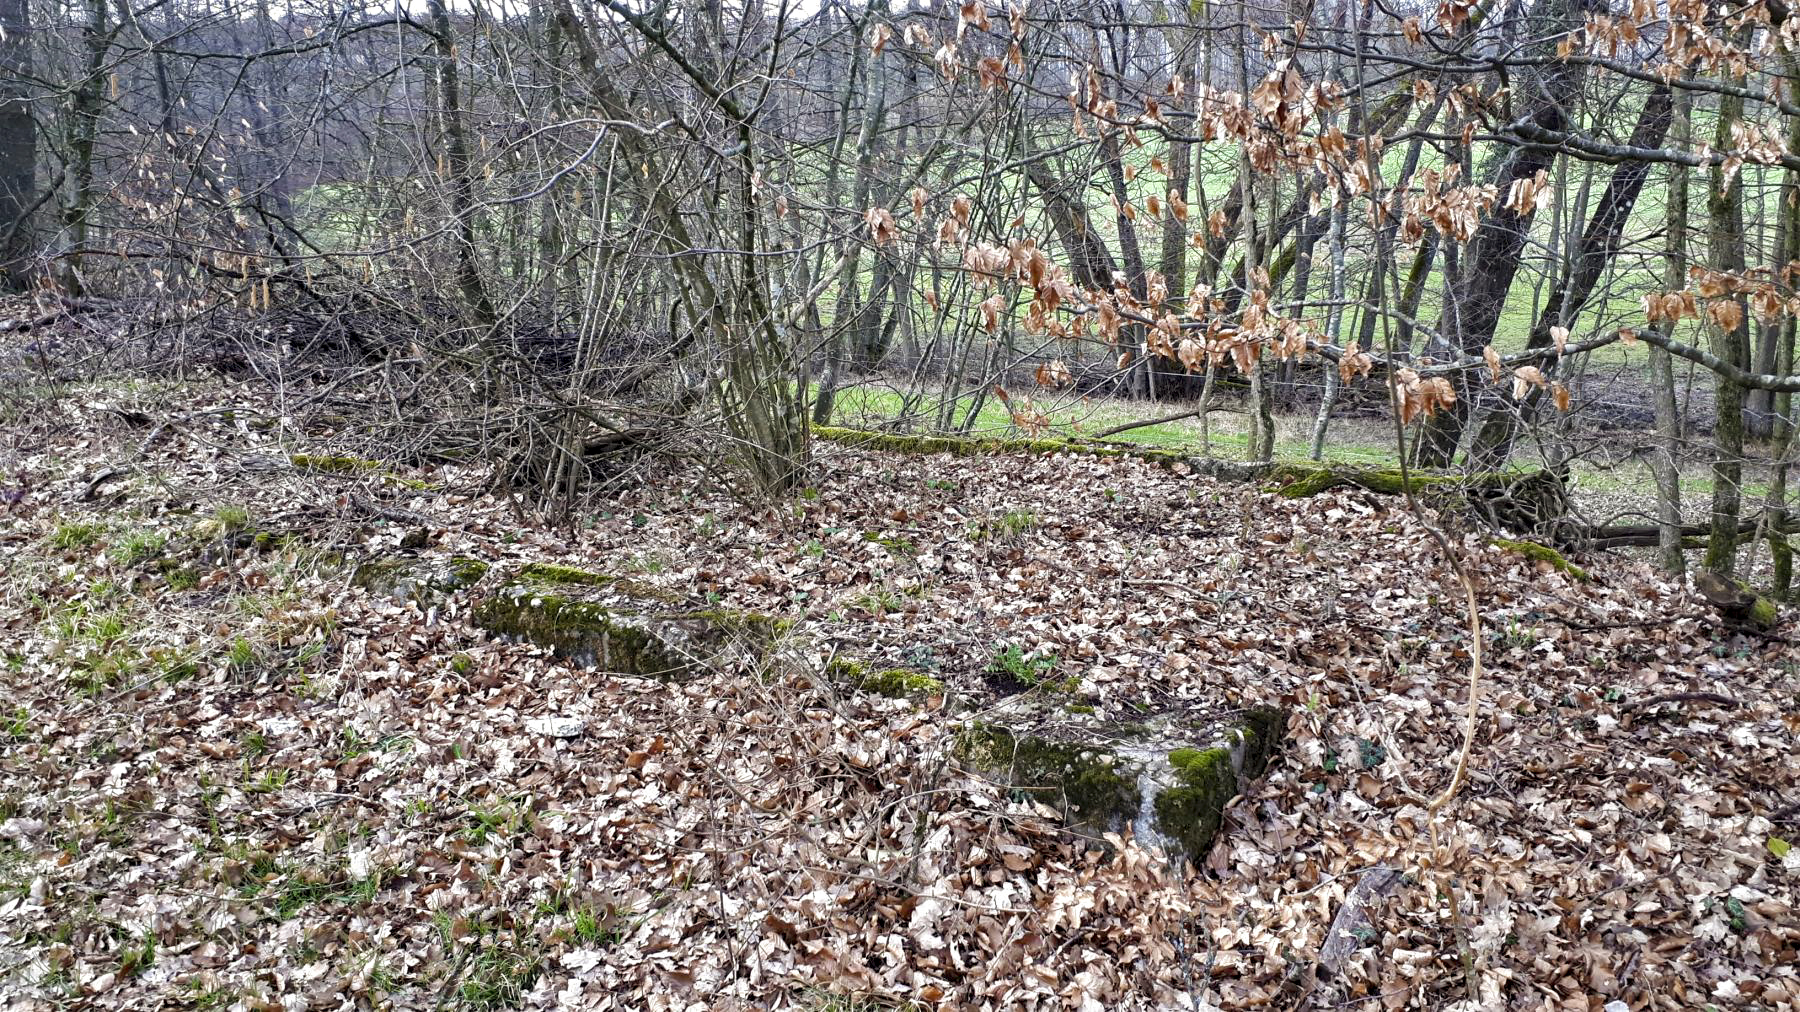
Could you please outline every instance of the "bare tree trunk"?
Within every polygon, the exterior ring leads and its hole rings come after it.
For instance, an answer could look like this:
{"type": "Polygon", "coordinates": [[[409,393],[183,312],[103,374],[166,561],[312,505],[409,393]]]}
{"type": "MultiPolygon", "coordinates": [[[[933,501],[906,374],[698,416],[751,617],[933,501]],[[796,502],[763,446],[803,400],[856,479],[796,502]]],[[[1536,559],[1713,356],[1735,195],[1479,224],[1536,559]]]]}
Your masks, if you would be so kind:
{"type": "Polygon", "coordinates": [[[29,103],[28,80],[32,72],[32,38],[28,0],[0,0],[0,289],[22,290],[29,287],[35,275],[36,241],[30,215],[38,200],[36,181],[37,138],[36,121],[29,103]]]}
{"type": "Polygon", "coordinates": [[[493,325],[497,315],[484,286],[479,266],[470,153],[463,117],[455,40],[443,0],[427,0],[433,26],[436,76],[440,115],[446,143],[445,164],[449,182],[449,200],[455,221],[456,263],[456,283],[475,320],[485,327],[493,325]]]}
{"type": "MultiPolygon", "coordinates": [[[[1723,374],[1715,374],[1715,457],[1712,468],[1711,528],[1704,563],[1706,570],[1728,577],[1735,573],[1742,491],[1742,468],[1745,442],[1744,419],[1744,387],[1723,374]]],[[[1745,268],[1742,204],[1742,172],[1728,179],[1722,165],[1711,168],[1707,206],[1708,262],[1714,270],[1736,274],[1745,268]]],[[[1737,295],[1738,321],[1729,330],[1706,320],[1715,355],[1731,365],[1748,369],[1749,361],[1747,304],[1737,295]]],[[[1714,141],[1715,149],[1726,150],[1733,142],[1732,127],[1742,118],[1743,97],[1729,94],[1720,96],[1714,141]]]]}
{"type": "Polygon", "coordinates": [[[68,252],[63,256],[59,273],[59,285],[69,294],[78,294],[83,290],[82,253],[87,241],[89,220],[95,195],[93,156],[103,109],[103,75],[111,38],[107,30],[107,0],[89,0],[87,21],[82,30],[86,61],[85,74],[71,91],[68,115],[64,126],[65,146],[68,153],[63,188],[62,221],[68,252]]]}
{"type": "MultiPolygon", "coordinates": [[[[1649,356],[1649,368],[1656,423],[1657,440],[1649,459],[1657,490],[1659,562],[1664,570],[1677,575],[1685,570],[1681,529],[1683,521],[1680,499],[1680,484],[1676,456],[1681,441],[1681,425],[1671,355],[1664,348],[1652,346],[1649,356]]],[[[1665,285],[1672,291],[1685,286],[1687,265],[1688,169],[1671,164],[1668,178],[1665,285]]],[[[1672,107],[1674,143],[1684,148],[1690,143],[1689,99],[1683,93],[1675,95],[1672,107]]],[[[1665,336],[1673,333],[1674,321],[1661,323],[1665,336]]]]}
{"type": "MultiPolygon", "coordinates": [[[[1650,170],[1648,162],[1630,161],[1618,164],[1579,242],[1572,243],[1560,277],[1537,315],[1527,341],[1527,349],[1551,348],[1553,327],[1573,327],[1620,244],[1628,220],[1650,170]]],[[[1509,454],[1522,414],[1540,403],[1541,397],[1529,397],[1520,405],[1504,392],[1469,449],[1470,468],[1489,471],[1502,465],[1509,454]]],[[[1672,99],[1669,87],[1659,84],[1646,101],[1629,141],[1635,148],[1659,148],[1672,120],[1672,99]]],[[[1571,214],[1570,229],[1580,220],[1571,214]]]]}
{"type": "MultiPolygon", "coordinates": [[[[1345,235],[1349,201],[1334,193],[1337,205],[1330,209],[1331,220],[1328,240],[1331,274],[1325,333],[1330,344],[1340,345],[1345,289],[1345,235]]],[[[1338,394],[1340,379],[1337,369],[1331,362],[1324,362],[1325,388],[1314,424],[1309,455],[1312,460],[1320,460],[1332,411],[1338,394]]]]}
{"type": "MultiPolygon", "coordinates": [[[[1468,246],[1460,275],[1449,294],[1442,329],[1460,355],[1478,355],[1491,341],[1521,261],[1521,256],[1533,218],[1532,209],[1495,208],[1488,213],[1468,246]]],[[[1579,97],[1582,68],[1576,62],[1551,59],[1545,68],[1516,93],[1531,96],[1526,118],[1537,128],[1557,131],[1568,125],[1570,111],[1564,104],[1579,97]]],[[[1432,415],[1421,434],[1418,455],[1421,464],[1447,466],[1452,462],[1464,431],[1473,398],[1465,374],[1453,378],[1458,398],[1452,408],[1432,415]]],[[[1586,13],[1581,0],[1547,0],[1532,8],[1529,18],[1541,39],[1536,49],[1548,58],[1559,42],[1581,25],[1586,13]]],[[[1495,181],[1499,194],[1507,194],[1515,181],[1530,180],[1551,166],[1555,149],[1522,147],[1510,152],[1495,181]]]]}
{"type": "MultiPolygon", "coordinates": [[[[855,48],[840,104],[839,125],[834,147],[840,153],[850,134],[850,103],[856,92],[854,84],[861,77],[864,100],[863,119],[856,134],[851,209],[865,209],[869,201],[874,139],[884,116],[885,75],[881,72],[879,56],[865,63],[863,54],[869,47],[860,45],[855,48]]],[[[837,300],[831,326],[833,333],[825,349],[825,364],[814,400],[811,417],[814,424],[829,423],[846,355],[846,346],[862,314],[859,273],[862,244],[855,236],[848,238],[837,283],[837,300]]],[[[869,5],[861,23],[863,36],[885,16],[886,4],[880,2],[869,5]]],[[[828,186],[828,201],[836,198],[839,159],[834,153],[828,186]]],[[[871,285],[869,299],[879,298],[879,286],[871,285]]]]}

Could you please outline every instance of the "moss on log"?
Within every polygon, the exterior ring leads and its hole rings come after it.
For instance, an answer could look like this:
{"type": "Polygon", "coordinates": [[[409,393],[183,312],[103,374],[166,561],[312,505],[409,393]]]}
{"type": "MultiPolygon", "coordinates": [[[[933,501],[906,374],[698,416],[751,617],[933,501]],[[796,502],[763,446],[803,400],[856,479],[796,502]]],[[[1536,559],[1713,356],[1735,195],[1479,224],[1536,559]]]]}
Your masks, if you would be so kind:
{"type": "Polygon", "coordinates": [[[1779,619],[1779,606],[1774,599],[1760,594],[1740,581],[1705,570],[1694,578],[1695,590],[1730,623],[1764,631],[1773,628],[1779,619]]]}
{"type": "Polygon", "coordinates": [[[1492,543],[1505,550],[1522,555],[1536,562],[1543,563],[1560,572],[1580,582],[1591,582],[1591,576],[1585,569],[1569,561],[1564,555],[1553,548],[1531,541],[1496,538],[1492,543]]]}
{"type": "Polygon", "coordinates": [[[1194,472],[1221,477],[1250,480],[1267,473],[1270,465],[1215,460],[1192,456],[1173,450],[1127,443],[1072,439],[938,435],[881,432],[826,426],[814,426],[811,431],[815,439],[858,448],[913,455],[948,454],[955,456],[974,456],[999,453],[1066,454],[1119,458],[1126,457],[1144,460],[1166,468],[1185,467],[1194,472]]]}
{"type": "Polygon", "coordinates": [[[1305,498],[1339,487],[1350,486],[1384,494],[1401,494],[1409,487],[1416,494],[1450,490],[1459,491],[1473,488],[1504,489],[1537,472],[1490,472],[1463,474],[1421,470],[1413,470],[1403,475],[1399,468],[1369,468],[1336,466],[1317,464],[1280,464],[1271,468],[1268,477],[1272,480],[1268,490],[1289,498],[1305,498]]]}
{"type": "Polygon", "coordinates": [[[1568,543],[1575,531],[1567,521],[1568,505],[1562,476],[1550,470],[1463,473],[1340,466],[1306,463],[1245,463],[1190,456],[1179,451],[1124,443],[1044,438],[973,437],[879,432],[816,425],[811,431],[818,440],[895,453],[967,456],[994,453],[1078,454],[1102,457],[1132,457],[1170,468],[1230,480],[1269,482],[1265,490],[1295,500],[1347,486],[1382,494],[1399,494],[1410,490],[1435,508],[1473,518],[1492,529],[1514,531],[1557,544],[1568,543]]]}

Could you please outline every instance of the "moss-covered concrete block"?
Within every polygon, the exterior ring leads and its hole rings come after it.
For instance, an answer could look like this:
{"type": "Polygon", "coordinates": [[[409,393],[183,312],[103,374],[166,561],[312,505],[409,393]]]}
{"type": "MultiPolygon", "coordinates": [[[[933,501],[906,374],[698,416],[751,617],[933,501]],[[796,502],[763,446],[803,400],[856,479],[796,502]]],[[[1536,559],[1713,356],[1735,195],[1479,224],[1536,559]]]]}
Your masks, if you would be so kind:
{"type": "Polygon", "coordinates": [[[920,700],[943,694],[944,686],[941,680],[904,667],[877,668],[859,661],[843,658],[833,658],[827,666],[826,675],[832,681],[856,690],[887,697],[920,700]]]}
{"type": "Polygon", "coordinates": [[[632,598],[666,602],[678,601],[678,596],[635,577],[601,572],[557,563],[534,562],[521,567],[514,576],[514,582],[553,586],[598,588],[603,587],[632,598]]]}
{"type": "Polygon", "coordinates": [[[535,562],[522,567],[516,576],[522,581],[572,585],[600,586],[611,582],[613,578],[605,574],[575,567],[553,563],[535,562]]]}
{"type": "Polygon", "coordinates": [[[477,584],[488,572],[489,564],[465,555],[446,559],[414,558],[401,557],[370,560],[359,564],[351,575],[351,585],[367,591],[373,595],[390,597],[402,601],[415,601],[423,604],[434,603],[477,584]]]}
{"type": "Polygon", "coordinates": [[[991,775],[1004,776],[1010,784],[1057,808],[1074,830],[1092,836],[1130,828],[1139,843],[1200,863],[1216,840],[1228,802],[1265,770],[1281,739],[1286,717],[1279,709],[1258,708],[1217,717],[1170,715],[1147,721],[1107,721],[1073,707],[1011,702],[962,728],[955,748],[958,759],[991,775]]]}
{"type": "Polygon", "coordinates": [[[471,613],[472,624],[495,635],[536,644],[574,662],[620,674],[664,680],[682,680],[712,668],[759,660],[792,623],[775,617],[723,609],[659,612],[642,610],[661,601],[630,598],[618,605],[553,591],[541,584],[512,584],[487,597],[471,613]]]}

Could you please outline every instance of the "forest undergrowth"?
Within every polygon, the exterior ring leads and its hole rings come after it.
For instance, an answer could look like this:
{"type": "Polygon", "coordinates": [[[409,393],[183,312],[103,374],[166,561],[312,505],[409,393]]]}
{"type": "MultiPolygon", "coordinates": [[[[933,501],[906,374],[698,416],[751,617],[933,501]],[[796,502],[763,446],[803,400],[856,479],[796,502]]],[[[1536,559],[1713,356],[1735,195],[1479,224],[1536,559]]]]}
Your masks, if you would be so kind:
{"type": "Polygon", "coordinates": [[[1487,660],[1468,785],[1426,825],[1460,746],[1470,647],[1456,580],[1403,500],[1348,488],[1296,500],[1127,458],[894,456],[823,445],[805,489],[783,501],[735,497],[709,468],[648,459],[563,522],[543,522],[472,467],[364,461],[365,447],[283,425],[281,405],[252,390],[213,382],[161,403],[108,386],[76,387],[0,431],[0,988],[14,1007],[397,1008],[1285,1008],[1349,1000],[1390,1008],[1782,1008],[1798,1003],[1800,650],[1792,617],[1769,633],[1732,630],[1681,584],[1626,556],[1581,557],[1589,583],[1465,532],[1455,543],[1477,585],[1487,660]],[[1202,868],[1182,868],[1124,838],[1101,843],[1064,832],[1049,807],[955,761],[951,744],[975,691],[1011,659],[1070,705],[1119,721],[1185,704],[1281,707],[1286,743],[1266,774],[1235,800],[1202,868]],[[673,684],[606,674],[473,630],[466,618],[503,571],[552,562],[621,578],[682,607],[731,609],[785,620],[762,662],[673,684]],[[356,585],[359,565],[399,557],[479,559],[488,575],[438,599],[400,600],[356,585]],[[911,701],[851,690],[824,676],[839,657],[927,673],[938,687],[911,701]],[[1353,929],[1355,946],[1331,974],[1320,956],[1334,918],[1353,929]],[[1367,915],[1340,920],[1354,893],[1367,915]]]}

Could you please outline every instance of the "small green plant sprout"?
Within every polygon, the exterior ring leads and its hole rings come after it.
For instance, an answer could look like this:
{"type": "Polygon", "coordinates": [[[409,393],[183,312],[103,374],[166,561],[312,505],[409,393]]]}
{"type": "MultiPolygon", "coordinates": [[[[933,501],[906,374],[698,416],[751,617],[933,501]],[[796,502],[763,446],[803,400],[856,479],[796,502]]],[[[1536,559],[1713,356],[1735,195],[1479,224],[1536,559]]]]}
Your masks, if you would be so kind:
{"type": "Polygon", "coordinates": [[[51,536],[51,542],[54,547],[61,549],[69,549],[89,547],[96,543],[101,533],[101,527],[95,523],[66,522],[59,525],[51,536]]]}
{"type": "Polygon", "coordinates": [[[255,648],[246,638],[239,636],[234,639],[228,649],[226,660],[228,666],[233,672],[243,673],[249,670],[255,662],[256,656],[255,648]]]}
{"type": "Polygon", "coordinates": [[[168,539],[165,534],[153,531],[132,531],[122,538],[111,547],[110,554],[119,565],[126,568],[134,567],[161,556],[166,548],[168,539]]]}
{"type": "Polygon", "coordinates": [[[876,587],[850,601],[853,606],[869,612],[879,617],[884,617],[890,612],[898,610],[904,605],[904,597],[888,587],[876,587]]]}
{"type": "Polygon", "coordinates": [[[1017,510],[1011,510],[1004,514],[1000,519],[997,525],[997,532],[999,536],[1007,538],[1017,537],[1037,526],[1037,519],[1034,514],[1027,511],[1017,510]]]}
{"type": "Polygon", "coordinates": [[[245,784],[243,788],[247,794],[271,794],[278,793],[286,787],[289,779],[289,770],[285,768],[276,768],[265,771],[259,779],[245,784]]]}
{"type": "Polygon", "coordinates": [[[610,902],[598,906],[585,904],[573,910],[572,933],[579,941],[592,945],[612,945],[623,939],[627,931],[630,911],[620,909],[610,902]]]}
{"type": "Polygon", "coordinates": [[[222,505],[215,510],[214,521],[222,534],[231,534],[247,526],[250,521],[250,513],[246,507],[235,505],[222,505]]]}
{"type": "Polygon", "coordinates": [[[121,952],[120,975],[126,977],[135,976],[154,963],[156,958],[156,934],[148,929],[136,943],[125,945],[121,952]]]}
{"type": "Polygon", "coordinates": [[[1056,654],[1027,652],[1017,643],[998,645],[987,667],[988,671],[1009,676],[1015,680],[1030,685],[1042,685],[1049,681],[1060,661],[1056,654]]]}

